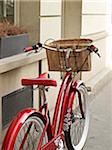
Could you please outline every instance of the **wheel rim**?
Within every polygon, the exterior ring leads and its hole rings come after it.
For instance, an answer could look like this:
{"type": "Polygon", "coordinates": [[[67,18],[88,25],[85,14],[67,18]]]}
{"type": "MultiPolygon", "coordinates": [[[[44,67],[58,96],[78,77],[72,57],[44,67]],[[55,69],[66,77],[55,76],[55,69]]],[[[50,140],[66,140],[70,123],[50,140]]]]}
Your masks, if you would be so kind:
{"type": "MultiPolygon", "coordinates": [[[[33,116],[29,118],[28,118],[23,125],[19,132],[15,142],[14,149],[15,150],[19,150],[21,146],[22,150],[37,150],[37,149],[39,142],[40,139],[43,131],[44,125],[41,119],[37,117],[33,116]]],[[[45,142],[46,144],[46,138],[44,138],[43,142],[43,146],[45,142]]]]}
{"type": "MultiPolygon", "coordinates": [[[[70,132],[71,138],[72,136],[71,142],[75,150],[83,149],[81,148],[83,147],[86,140],[87,135],[88,131],[89,121],[89,116],[88,112],[87,101],[88,97],[87,96],[87,92],[85,88],[81,87],[79,87],[79,91],[81,92],[81,100],[83,97],[83,102],[82,106],[84,113],[85,118],[82,117],[79,105],[78,98],[75,99],[72,109],[72,123],[70,132]]],[[[75,96],[78,97],[78,95],[75,96]]]]}

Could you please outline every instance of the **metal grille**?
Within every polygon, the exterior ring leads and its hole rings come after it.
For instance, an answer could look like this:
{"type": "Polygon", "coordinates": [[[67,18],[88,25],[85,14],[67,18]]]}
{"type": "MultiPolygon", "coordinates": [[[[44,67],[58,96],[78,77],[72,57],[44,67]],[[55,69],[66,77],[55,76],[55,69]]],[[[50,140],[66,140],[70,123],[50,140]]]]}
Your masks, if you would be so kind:
{"type": "Polygon", "coordinates": [[[27,107],[33,107],[33,88],[31,87],[24,87],[26,88],[22,88],[7,95],[2,97],[2,124],[3,128],[7,127],[7,126],[16,114],[21,110],[27,107]]]}

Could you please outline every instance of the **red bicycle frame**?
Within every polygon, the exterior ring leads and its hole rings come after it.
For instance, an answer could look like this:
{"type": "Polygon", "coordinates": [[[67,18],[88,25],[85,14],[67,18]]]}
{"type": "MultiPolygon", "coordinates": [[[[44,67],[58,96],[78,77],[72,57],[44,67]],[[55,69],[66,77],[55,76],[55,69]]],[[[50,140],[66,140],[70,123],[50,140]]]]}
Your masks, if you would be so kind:
{"type": "MultiPolygon", "coordinates": [[[[27,118],[31,115],[35,113],[38,113],[39,117],[41,117],[44,122],[45,126],[41,137],[39,142],[37,150],[55,150],[62,144],[64,147],[64,136],[63,131],[68,129],[71,122],[71,110],[73,102],[78,84],[76,80],[74,83],[72,76],[72,72],[70,71],[68,72],[67,72],[62,83],[58,96],[56,104],[52,123],[50,122],[50,118],[49,114],[48,105],[46,102],[45,90],[43,90],[43,99],[44,103],[43,104],[40,108],[38,112],[36,111],[38,110],[30,108],[22,111],[18,114],[12,123],[14,125],[8,130],[11,131],[7,133],[6,138],[7,139],[11,138],[10,139],[9,141],[5,140],[4,141],[2,150],[10,150],[14,147],[15,140],[18,133],[18,132],[27,118]],[[42,143],[46,133],[47,131],[48,137],[48,143],[46,144],[42,147],[42,143]],[[13,135],[12,136],[12,131],[13,131],[13,135]],[[57,123],[58,121],[58,125],[57,127],[57,123]],[[15,130],[15,132],[14,132],[13,130],[15,130]],[[7,145],[8,142],[8,147],[7,145]],[[17,123],[18,121],[18,125],[17,123]],[[15,139],[14,137],[15,135],[15,139]],[[6,146],[6,149],[5,148],[6,146]]],[[[28,133],[26,133],[21,144],[19,149],[22,150],[22,144],[24,144],[26,138],[28,133]]],[[[43,83],[44,79],[44,77],[42,74],[39,79],[42,79],[38,81],[43,83]]],[[[55,86],[55,82],[51,83],[55,86]]],[[[47,83],[47,78],[46,80],[46,85],[47,83]]],[[[46,76],[46,72],[44,75],[46,76]]],[[[49,83],[49,80],[48,81],[49,83]]]]}
{"type": "Polygon", "coordinates": [[[49,113],[47,104],[45,104],[40,108],[40,112],[44,112],[42,111],[45,110],[45,115],[44,115],[46,122],[46,124],[43,132],[38,146],[38,150],[55,150],[57,147],[58,145],[58,143],[56,147],[55,141],[58,139],[61,139],[57,141],[61,141],[60,140],[64,141],[64,139],[63,130],[67,130],[69,123],[70,125],[71,117],[71,109],[74,98],[76,91],[77,85],[79,85],[75,81],[73,85],[72,74],[71,72],[67,72],[64,79],[59,92],[54,113],[52,125],[49,119],[49,113]],[[47,131],[49,137],[50,134],[50,138],[49,141],[46,145],[41,148],[42,142],[46,132],[47,131]],[[57,126],[57,121],[58,123],[58,129],[56,132],[57,126]],[[67,120],[64,119],[66,118],[67,120]],[[60,114],[59,112],[60,110],[60,114]],[[60,116],[60,118],[58,117],[60,116]],[[59,121],[58,119],[59,118],[59,121]],[[49,130],[50,129],[52,130],[49,130]]]}
{"type": "MultiPolygon", "coordinates": [[[[45,86],[56,86],[56,82],[55,80],[51,80],[48,78],[46,78],[46,73],[43,74],[34,80],[32,79],[30,83],[28,79],[24,79],[25,86],[26,85],[37,85],[42,86],[41,90],[43,90],[43,104],[38,111],[35,109],[30,108],[20,112],[13,121],[12,124],[9,129],[9,132],[7,132],[6,138],[4,141],[2,150],[12,150],[14,146],[17,135],[26,119],[32,115],[36,113],[37,117],[39,116],[39,117],[43,122],[45,126],[38,144],[37,150],[54,150],[58,149],[59,150],[64,148],[64,131],[68,131],[69,127],[71,123],[72,109],[73,101],[75,100],[75,96],[78,86],[83,83],[81,82],[75,81],[72,75],[72,70],[70,70],[69,65],[69,56],[71,51],[67,49],[66,54],[66,74],[62,83],[58,96],[56,104],[52,123],[51,124],[50,117],[48,108],[48,104],[46,100],[45,90],[45,86]],[[43,146],[42,147],[42,143],[46,133],[47,133],[48,137],[48,143],[47,143],[43,146]],[[68,70],[69,67],[69,72],[68,70]]],[[[35,48],[44,47],[42,48],[49,49],[46,46],[42,46],[42,44],[39,44],[34,47],[26,48],[27,51],[32,50],[35,48]]],[[[24,144],[28,134],[28,132],[26,132],[24,137],[21,143],[19,150],[22,150],[22,147],[24,144]]],[[[99,56],[98,50],[96,47],[92,46],[90,48],[89,46],[90,52],[90,54],[93,50],[99,56]]],[[[84,114],[82,107],[82,103],[79,99],[79,104],[81,113],[83,118],[85,117],[84,114]]],[[[32,121],[29,126],[28,129],[32,125],[32,121]]],[[[49,48],[52,50],[54,50],[53,48],[49,48]]],[[[80,96],[80,93],[78,93],[78,96],[80,96]]]]}

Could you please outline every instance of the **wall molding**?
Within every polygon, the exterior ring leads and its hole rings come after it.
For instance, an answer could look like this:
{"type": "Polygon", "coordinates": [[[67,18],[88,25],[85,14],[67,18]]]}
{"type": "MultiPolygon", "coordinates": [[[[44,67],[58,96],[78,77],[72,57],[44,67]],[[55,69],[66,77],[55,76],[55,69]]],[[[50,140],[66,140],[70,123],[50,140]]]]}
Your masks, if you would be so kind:
{"type": "Polygon", "coordinates": [[[80,38],[90,38],[94,41],[97,41],[105,38],[108,37],[108,33],[105,31],[101,31],[103,32],[99,32],[91,34],[80,36],[80,38]]]}
{"type": "Polygon", "coordinates": [[[100,16],[104,15],[102,16],[111,15],[108,13],[82,13],[82,15],[91,16],[95,15],[94,16],[96,15],[100,16]]]}

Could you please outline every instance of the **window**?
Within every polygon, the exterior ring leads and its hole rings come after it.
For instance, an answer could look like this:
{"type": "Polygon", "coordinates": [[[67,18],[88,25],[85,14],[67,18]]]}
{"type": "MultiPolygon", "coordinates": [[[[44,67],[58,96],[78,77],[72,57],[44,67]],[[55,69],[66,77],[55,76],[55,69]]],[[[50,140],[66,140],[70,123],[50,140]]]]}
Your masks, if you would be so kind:
{"type": "Polygon", "coordinates": [[[4,18],[8,20],[9,22],[13,23],[14,21],[14,0],[1,0],[0,3],[0,20],[3,20],[4,18]]]}

